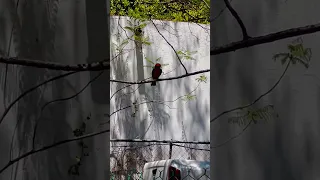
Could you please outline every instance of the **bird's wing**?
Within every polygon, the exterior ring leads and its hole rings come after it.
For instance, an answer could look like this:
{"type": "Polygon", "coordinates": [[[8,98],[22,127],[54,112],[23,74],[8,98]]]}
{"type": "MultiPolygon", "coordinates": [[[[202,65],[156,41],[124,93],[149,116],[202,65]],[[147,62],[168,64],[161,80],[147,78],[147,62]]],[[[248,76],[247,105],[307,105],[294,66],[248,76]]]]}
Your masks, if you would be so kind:
{"type": "Polygon", "coordinates": [[[152,76],[154,76],[154,73],[155,69],[153,68],[152,72],[152,76]]]}

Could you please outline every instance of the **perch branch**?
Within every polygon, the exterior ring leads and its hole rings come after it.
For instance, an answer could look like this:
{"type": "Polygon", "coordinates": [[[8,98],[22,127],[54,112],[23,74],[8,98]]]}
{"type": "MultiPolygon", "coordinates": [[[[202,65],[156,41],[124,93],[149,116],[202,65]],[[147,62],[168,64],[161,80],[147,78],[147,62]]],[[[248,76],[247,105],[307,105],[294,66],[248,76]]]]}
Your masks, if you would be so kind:
{"type": "MultiPolygon", "coordinates": [[[[155,81],[162,81],[171,80],[178,79],[186,77],[191,76],[202,73],[205,73],[210,71],[210,69],[205,69],[207,70],[203,70],[194,72],[179,76],[167,78],[159,79],[155,81]]],[[[154,81],[155,80],[146,80],[134,82],[127,81],[115,80],[110,80],[110,82],[122,83],[131,84],[141,84],[150,83],[154,81]]]]}

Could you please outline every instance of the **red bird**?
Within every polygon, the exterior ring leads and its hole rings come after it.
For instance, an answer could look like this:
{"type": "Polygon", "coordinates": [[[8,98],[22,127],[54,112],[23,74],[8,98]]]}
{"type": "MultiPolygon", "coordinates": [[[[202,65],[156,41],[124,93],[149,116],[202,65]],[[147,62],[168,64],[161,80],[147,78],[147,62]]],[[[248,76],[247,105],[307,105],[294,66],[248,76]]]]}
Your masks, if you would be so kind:
{"type": "MultiPolygon", "coordinates": [[[[162,73],[161,64],[157,63],[156,65],[155,63],[155,66],[152,71],[152,78],[155,80],[157,80],[162,73]]],[[[151,86],[156,86],[156,81],[152,81],[154,82],[151,82],[151,86]]]]}

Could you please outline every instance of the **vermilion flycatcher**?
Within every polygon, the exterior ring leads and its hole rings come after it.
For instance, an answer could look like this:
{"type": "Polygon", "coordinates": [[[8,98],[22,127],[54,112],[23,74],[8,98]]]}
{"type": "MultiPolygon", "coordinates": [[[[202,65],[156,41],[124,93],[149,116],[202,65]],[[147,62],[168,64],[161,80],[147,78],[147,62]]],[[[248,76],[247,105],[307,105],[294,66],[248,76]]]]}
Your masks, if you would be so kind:
{"type": "MultiPolygon", "coordinates": [[[[157,80],[162,73],[161,64],[157,63],[156,65],[155,63],[155,66],[152,71],[152,78],[155,80],[157,80]]],[[[151,82],[151,86],[156,86],[156,81],[152,81],[154,82],[151,82]]]]}

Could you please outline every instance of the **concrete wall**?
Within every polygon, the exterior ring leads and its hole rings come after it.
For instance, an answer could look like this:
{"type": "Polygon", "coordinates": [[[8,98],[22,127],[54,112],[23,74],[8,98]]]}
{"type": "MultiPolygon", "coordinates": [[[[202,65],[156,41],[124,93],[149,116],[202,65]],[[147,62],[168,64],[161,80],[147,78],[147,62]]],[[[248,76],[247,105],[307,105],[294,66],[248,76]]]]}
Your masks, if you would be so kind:
{"type": "MultiPolygon", "coordinates": [[[[147,103],[139,105],[136,113],[133,107],[117,112],[111,116],[111,139],[146,139],[192,141],[210,141],[209,134],[210,130],[209,125],[209,109],[210,105],[209,98],[209,91],[210,73],[206,73],[174,80],[157,82],[156,86],[152,87],[150,83],[141,85],[133,85],[120,91],[111,98],[111,113],[128,106],[132,106],[135,101],[138,104],[142,102],[159,101],[163,103],[147,103]],[[191,95],[196,95],[196,99],[189,101],[185,101],[181,99],[175,100],[195,90],[191,95]],[[195,79],[204,74],[207,78],[207,83],[200,83],[195,79]]],[[[146,66],[152,65],[145,59],[147,58],[155,62],[156,58],[161,58],[159,62],[168,66],[162,66],[163,74],[161,78],[173,77],[183,75],[185,72],[178,60],[174,51],[163,38],[160,34],[164,36],[176,51],[197,51],[192,56],[194,60],[181,59],[189,72],[193,72],[210,68],[209,56],[210,30],[208,25],[197,24],[181,22],[177,23],[166,21],[154,21],[159,31],[159,33],[151,22],[146,22],[147,26],[143,30],[144,36],[149,38],[151,45],[141,45],[130,40],[124,49],[122,55],[112,60],[111,79],[130,81],[139,81],[151,77],[152,68],[146,66]]],[[[111,32],[111,49],[112,57],[116,57],[119,53],[116,49],[123,41],[133,34],[123,27],[130,26],[129,20],[134,22],[127,17],[112,17],[110,22],[111,32]]],[[[113,94],[119,89],[128,84],[111,83],[111,94],[113,94]]],[[[168,148],[163,148],[163,159],[168,158],[168,148]]],[[[198,159],[204,159],[202,152],[198,152],[198,159]]],[[[159,155],[154,154],[154,157],[161,158],[159,155]]],[[[185,151],[182,147],[181,154],[185,151]]],[[[176,156],[180,156],[177,150],[176,156]]]]}

